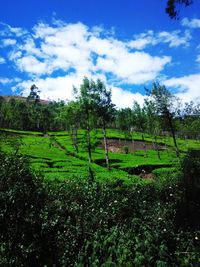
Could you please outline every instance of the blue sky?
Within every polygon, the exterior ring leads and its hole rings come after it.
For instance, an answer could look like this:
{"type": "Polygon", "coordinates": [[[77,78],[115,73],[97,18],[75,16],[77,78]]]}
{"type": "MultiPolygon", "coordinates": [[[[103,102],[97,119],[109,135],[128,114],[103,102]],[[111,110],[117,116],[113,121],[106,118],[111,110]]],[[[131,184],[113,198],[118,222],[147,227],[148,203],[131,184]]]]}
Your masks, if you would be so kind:
{"type": "Polygon", "coordinates": [[[84,76],[95,79],[100,78],[112,89],[113,101],[119,107],[131,106],[134,100],[142,102],[144,98],[144,87],[150,87],[154,81],[159,81],[164,84],[184,101],[198,101],[200,97],[200,1],[196,0],[192,6],[186,8],[181,7],[180,20],[171,20],[165,12],[166,0],[153,1],[147,0],[73,0],[69,1],[63,0],[25,0],[8,0],[1,3],[0,16],[0,94],[4,95],[17,94],[28,95],[31,84],[35,83],[41,91],[41,98],[52,99],[72,99],[72,89],[73,85],[78,88],[84,76]]]}

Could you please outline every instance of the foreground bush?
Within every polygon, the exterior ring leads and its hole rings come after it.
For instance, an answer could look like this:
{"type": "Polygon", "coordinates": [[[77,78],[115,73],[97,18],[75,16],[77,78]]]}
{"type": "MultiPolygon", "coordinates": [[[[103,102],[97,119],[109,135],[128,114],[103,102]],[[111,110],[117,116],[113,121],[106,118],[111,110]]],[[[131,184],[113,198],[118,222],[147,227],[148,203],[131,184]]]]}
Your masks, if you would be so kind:
{"type": "Polygon", "coordinates": [[[1,247],[0,266],[21,266],[30,265],[37,266],[39,255],[40,257],[40,248],[39,239],[41,224],[42,224],[40,216],[43,207],[43,203],[45,196],[42,184],[39,178],[34,175],[30,171],[27,161],[24,159],[15,155],[11,156],[7,156],[3,154],[0,154],[0,211],[1,247]]]}
{"type": "MultiPolygon", "coordinates": [[[[119,183],[109,185],[94,183],[90,184],[80,181],[67,181],[63,182],[57,181],[43,183],[36,175],[32,174],[26,161],[21,157],[1,155],[1,167],[0,182],[1,194],[0,198],[1,208],[1,249],[0,266],[7,266],[142,266],[199,266],[200,260],[199,225],[190,227],[187,216],[181,212],[184,206],[186,195],[185,170],[181,179],[163,179],[162,185],[153,182],[146,186],[138,184],[131,186],[119,185],[119,183]],[[182,218],[188,223],[179,224],[182,218]]],[[[193,169],[197,167],[194,162],[193,169]]]]}

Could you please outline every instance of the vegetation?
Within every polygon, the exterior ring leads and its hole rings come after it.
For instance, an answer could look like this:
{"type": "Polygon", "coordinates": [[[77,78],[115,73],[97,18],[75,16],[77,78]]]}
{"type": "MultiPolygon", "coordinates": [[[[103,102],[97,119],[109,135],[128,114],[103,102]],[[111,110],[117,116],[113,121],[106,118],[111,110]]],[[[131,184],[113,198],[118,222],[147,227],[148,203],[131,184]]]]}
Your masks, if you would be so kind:
{"type": "Polygon", "coordinates": [[[33,84],[28,99],[0,98],[0,207],[1,211],[0,222],[1,233],[0,250],[0,266],[138,266],[200,266],[200,145],[199,139],[200,111],[199,106],[188,102],[181,110],[174,100],[174,96],[164,87],[158,84],[154,84],[142,107],[135,101],[132,108],[116,109],[111,100],[111,93],[100,80],[94,81],[85,78],[78,93],[76,89],[76,99],[68,103],[61,102],[46,103],[39,98],[39,89],[33,84]]]}
{"type": "Polygon", "coordinates": [[[165,176],[163,173],[163,178],[148,184],[137,183],[130,185],[122,185],[118,183],[102,184],[95,182],[91,184],[78,179],[59,181],[53,181],[45,182],[31,171],[25,159],[21,156],[0,154],[1,170],[0,174],[1,202],[1,253],[0,262],[1,266],[134,266],[198,266],[200,262],[199,252],[200,248],[199,199],[199,174],[199,168],[200,156],[199,151],[190,151],[188,155],[183,161],[180,175],[165,176]],[[191,195],[191,190],[195,190],[195,196],[191,195]],[[195,183],[191,180],[195,176],[195,183]]]}
{"type": "Polygon", "coordinates": [[[179,18],[179,14],[178,5],[185,5],[186,7],[192,4],[193,2],[193,0],[168,0],[167,3],[166,11],[170,17],[170,18],[174,19],[178,19],[179,18]]]}

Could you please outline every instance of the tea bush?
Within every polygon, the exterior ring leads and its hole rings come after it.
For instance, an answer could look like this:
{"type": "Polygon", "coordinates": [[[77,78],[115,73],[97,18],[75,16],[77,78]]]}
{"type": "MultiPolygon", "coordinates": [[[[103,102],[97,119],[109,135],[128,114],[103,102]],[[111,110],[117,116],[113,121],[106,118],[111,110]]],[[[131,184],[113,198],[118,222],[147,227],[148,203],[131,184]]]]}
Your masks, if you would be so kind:
{"type": "Polygon", "coordinates": [[[181,218],[179,218],[180,224],[181,224],[185,227],[191,227],[200,229],[200,150],[196,150],[192,149],[193,150],[189,150],[186,156],[182,161],[181,167],[182,171],[181,186],[185,195],[184,200],[180,205],[180,210],[181,218]]]}
{"type": "MultiPolygon", "coordinates": [[[[182,166],[183,173],[181,177],[174,176],[170,179],[163,179],[159,185],[157,181],[147,184],[138,183],[129,185],[122,182],[109,184],[95,182],[89,183],[80,179],[44,181],[35,174],[31,173],[29,166],[24,158],[17,156],[0,155],[0,185],[1,193],[0,197],[1,213],[0,221],[1,233],[1,245],[0,266],[7,266],[120,266],[200,266],[200,230],[198,224],[190,225],[190,219],[181,211],[186,204],[189,196],[189,192],[195,188],[197,183],[194,177],[198,177],[199,171],[199,154],[189,154],[185,159],[182,166]],[[190,163],[190,172],[187,167],[188,159],[190,163]]],[[[199,210],[196,203],[193,207],[194,214],[199,210]]],[[[198,198],[192,200],[198,202],[198,198]]]]}
{"type": "Polygon", "coordinates": [[[0,227],[1,231],[0,262],[0,266],[29,266],[33,265],[37,266],[40,255],[40,239],[39,241],[41,221],[40,215],[43,205],[45,194],[41,180],[35,175],[31,173],[26,159],[15,155],[8,156],[1,153],[0,156],[0,227]]]}

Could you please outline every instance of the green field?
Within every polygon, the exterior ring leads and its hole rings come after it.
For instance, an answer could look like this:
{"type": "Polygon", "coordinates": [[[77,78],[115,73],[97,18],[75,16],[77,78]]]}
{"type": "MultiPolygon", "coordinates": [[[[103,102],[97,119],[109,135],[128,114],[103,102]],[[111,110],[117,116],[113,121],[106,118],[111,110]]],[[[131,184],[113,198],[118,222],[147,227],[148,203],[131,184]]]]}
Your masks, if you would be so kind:
{"type": "MultiPolygon", "coordinates": [[[[78,134],[79,146],[79,153],[76,153],[70,137],[68,133],[64,131],[60,132],[50,132],[44,135],[40,132],[33,132],[1,129],[1,149],[8,152],[18,149],[18,153],[25,155],[30,158],[31,165],[34,170],[41,172],[46,179],[69,179],[73,178],[88,179],[88,168],[89,168],[87,151],[84,145],[84,130],[80,130],[78,134]]],[[[144,150],[137,150],[132,153],[127,154],[123,151],[109,153],[111,170],[105,169],[104,151],[103,147],[98,144],[102,144],[103,136],[101,131],[99,130],[92,133],[92,137],[97,144],[96,148],[92,150],[92,157],[93,161],[91,165],[96,180],[101,181],[112,182],[120,179],[126,183],[141,182],[148,183],[152,179],[142,179],[141,172],[151,173],[150,178],[154,177],[155,173],[164,172],[174,171],[174,167],[179,163],[172,145],[172,139],[158,136],[157,141],[159,144],[165,146],[165,149],[159,151],[160,156],[158,159],[158,152],[154,149],[148,149],[146,154],[144,150]]],[[[195,140],[191,140],[187,141],[178,139],[178,144],[181,151],[181,157],[186,152],[188,148],[200,148],[200,143],[195,140]]],[[[113,138],[117,140],[124,141],[124,134],[114,129],[107,130],[108,140],[113,138]]],[[[154,137],[144,133],[145,140],[150,144],[154,141],[154,137]]],[[[143,137],[141,133],[136,132],[133,136],[134,140],[141,141],[143,137]]]]}
{"type": "Polygon", "coordinates": [[[88,155],[85,143],[85,133],[82,129],[78,134],[79,148],[77,153],[67,132],[49,132],[45,134],[41,132],[15,131],[4,129],[1,133],[0,149],[5,153],[0,153],[1,167],[1,208],[3,231],[1,245],[1,250],[3,255],[0,259],[0,266],[34,266],[45,266],[175,266],[199,266],[200,236],[199,220],[200,212],[199,186],[200,154],[198,149],[186,151],[190,148],[200,148],[199,142],[195,140],[188,141],[177,139],[181,156],[177,158],[171,138],[157,136],[157,140],[160,150],[153,149],[154,137],[143,133],[147,150],[143,148],[142,133],[134,133],[134,142],[125,139],[123,134],[113,129],[108,130],[108,142],[113,152],[109,152],[111,170],[106,169],[102,134],[100,130],[93,132],[91,138],[96,145],[92,152],[92,163],[88,164],[88,155]],[[123,148],[124,144],[131,147],[128,152],[123,148]],[[93,180],[89,167],[94,175],[93,180]],[[132,152],[131,145],[135,146],[132,152]]]}

